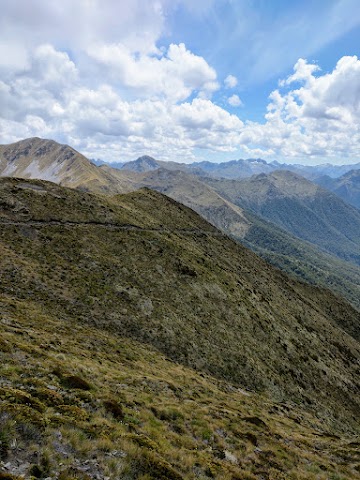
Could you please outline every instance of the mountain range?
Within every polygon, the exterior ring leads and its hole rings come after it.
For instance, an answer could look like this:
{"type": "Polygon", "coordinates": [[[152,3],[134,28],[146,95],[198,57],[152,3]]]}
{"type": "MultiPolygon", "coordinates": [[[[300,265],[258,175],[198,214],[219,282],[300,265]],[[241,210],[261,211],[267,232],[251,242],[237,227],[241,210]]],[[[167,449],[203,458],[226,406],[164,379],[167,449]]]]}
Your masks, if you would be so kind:
{"type": "Polygon", "coordinates": [[[346,202],[360,209],[360,170],[352,170],[337,178],[332,178],[328,176],[323,176],[316,179],[316,183],[325,188],[331,191],[341,198],[346,202]]]}
{"type": "Polygon", "coordinates": [[[214,179],[205,179],[206,183],[235,204],[250,210],[277,225],[292,234],[300,238],[316,245],[323,250],[360,266],[360,211],[346,203],[337,196],[293,172],[283,171],[276,171],[268,175],[262,174],[253,176],[247,179],[230,181],[214,179]]]}
{"type": "Polygon", "coordinates": [[[337,178],[352,170],[360,170],[360,163],[354,164],[335,165],[331,164],[322,164],[313,166],[297,164],[285,164],[277,161],[267,162],[262,159],[241,159],[218,163],[206,161],[189,163],[166,162],[157,160],[149,156],[141,156],[137,160],[126,162],[113,162],[109,164],[100,160],[92,160],[97,166],[106,165],[119,169],[140,172],[144,172],[160,168],[165,168],[173,170],[180,170],[199,175],[211,176],[216,178],[239,179],[246,178],[256,174],[265,173],[267,174],[279,170],[286,170],[291,171],[311,180],[315,180],[320,177],[327,176],[330,178],[337,178]]]}

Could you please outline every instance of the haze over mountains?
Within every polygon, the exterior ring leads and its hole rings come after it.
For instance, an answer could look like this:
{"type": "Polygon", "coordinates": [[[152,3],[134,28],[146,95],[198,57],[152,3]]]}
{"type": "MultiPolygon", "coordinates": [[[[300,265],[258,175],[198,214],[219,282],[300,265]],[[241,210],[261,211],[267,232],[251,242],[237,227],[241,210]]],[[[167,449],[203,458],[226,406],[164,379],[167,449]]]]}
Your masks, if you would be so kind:
{"type": "Polygon", "coordinates": [[[325,188],[335,193],[345,201],[350,204],[360,209],[360,170],[351,170],[340,177],[336,178],[331,178],[328,176],[323,176],[316,179],[316,183],[325,188]]]}
{"type": "Polygon", "coordinates": [[[219,163],[206,161],[190,163],[165,162],[157,160],[149,156],[145,155],[133,161],[125,162],[114,162],[110,164],[99,160],[92,160],[97,166],[106,165],[115,168],[139,172],[144,172],[160,168],[165,168],[175,170],[184,170],[195,174],[211,176],[217,178],[237,179],[246,178],[256,174],[265,173],[270,173],[277,170],[286,170],[295,172],[311,180],[315,180],[320,177],[325,176],[332,178],[336,178],[341,176],[352,170],[360,170],[360,163],[339,165],[325,164],[316,165],[286,164],[275,161],[267,162],[261,159],[242,159],[219,163]]]}

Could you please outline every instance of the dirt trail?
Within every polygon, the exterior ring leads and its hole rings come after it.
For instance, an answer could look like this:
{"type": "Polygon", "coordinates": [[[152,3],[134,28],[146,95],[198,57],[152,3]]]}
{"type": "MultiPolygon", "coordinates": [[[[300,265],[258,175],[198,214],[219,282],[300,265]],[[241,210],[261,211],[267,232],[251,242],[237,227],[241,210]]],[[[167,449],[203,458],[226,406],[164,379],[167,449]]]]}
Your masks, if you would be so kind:
{"type": "Polygon", "coordinates": [[[93,226],[118,230],[128,231],[149,232],[153,232],[176,233],[193,235],[208,236],[206,235],[223,237],[227,236],[220,232],[214,232],[197,229],[183,229],[179,228],[175,229],[165,228],[157,227],[159,228],[146,228],[130,224],[119,224],[115,223],[91,221],[87,222],[77,222],[53,220],[45,221],[46,220],[26,221],[13,221],[0,219],[0,226],[25,226],[38,228],[44,226],[68,226],[72,227],[89,226],[93,226]]]}

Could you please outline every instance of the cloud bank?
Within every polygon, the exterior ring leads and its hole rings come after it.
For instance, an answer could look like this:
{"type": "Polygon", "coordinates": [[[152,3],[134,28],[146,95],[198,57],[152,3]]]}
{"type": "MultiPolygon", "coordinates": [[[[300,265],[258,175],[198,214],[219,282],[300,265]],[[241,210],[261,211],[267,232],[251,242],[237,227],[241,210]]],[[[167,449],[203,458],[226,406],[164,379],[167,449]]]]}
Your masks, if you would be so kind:
{"type": "MultiPolygon", "coordinates": [[[[298,60],[291,75],[280,81],[278,89],[270,93],[268,106],[262,123],[246,121],[233,113],[242,103],[236,89],[238,82],[236,77],[229,73],[223,80],[206,59],[192,51],[183,43],[162,43],[160,39],[166,24],[166,16],[177,2],[158,1],[152,2],[122,0],[120,8],[116,1],[103,2],[83,0],[76,3],[76,12],[71,13],[72,2],[66,0],[60,3],[33,0],[31,9],[18,8],[19,3],[6,0],[0,25],[1,37],[0,54],[0,128],[1,144],[32,136],[51,138],[71,144],[89,156],[112,161],[131,159],[146,153],[164,159],[190,161],[209,152],[232,152],[236,155],[297,159],[312,158],[330,159],[345,158],[360,159],[360,60],[355,56],[341,57],[331,72],[322,73],[319,66],[309,63],[304,59],[298,60]],[[215,101],[216,94],[223,90],[230,110],[215,101]],[[87,20],[78,24],[76,15],[82,16],[87,20]],[[114,7],[121,15],[113,19],[114,7]]],[[[199,2],[197,16],[212,2],[199,2]]]]}

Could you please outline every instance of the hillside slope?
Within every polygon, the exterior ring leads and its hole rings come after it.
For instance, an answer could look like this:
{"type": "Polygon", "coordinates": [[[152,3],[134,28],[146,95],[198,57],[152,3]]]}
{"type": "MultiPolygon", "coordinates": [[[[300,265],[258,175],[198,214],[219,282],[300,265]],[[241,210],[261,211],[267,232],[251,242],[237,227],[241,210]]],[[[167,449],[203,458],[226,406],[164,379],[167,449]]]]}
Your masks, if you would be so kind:
{"type": "Polygon", "coordinates": [[[331,191],[337,195],[341,198],[346,202],[360,209],[360,170],[351,170],[351,171],[338,178],[331,178],[328,176],[324,176],[316,179],[315,182],[319,185],[331,191]]]}
{"type": "Polygon", "coordinates": [[[27,298],[21,300],[0,296],[0,475],[2,479],[43,478],[89,480],[115,479],[182,480],[208,479],[227,480],[301,480],[358,479],[360,465],[357,438],[329,431],[321,420],[305,412],[302,407],[291,402],[273,403],[265,396],[252,393],[170,361],[150,347],[106,331],[61,318],[43,311],[40,304],[27,298]]]}
{"type": "Polygon", "coordinates": [[[109,194],[130,192],[145,186],[158,190],[192,208],[214,225],[244,244],[276,266],[302,280],[329,288],[349,300],[356,308],[360,309],[360,267],[348,263],[322,252],[309,243],[302,241],[285,231],[236,205],[224,196],[233,188],[232,180],[223,180],[214,186],[226,193],[222,195],[204,182],[200,169],[190,165],[192,171],[196,176],[187,173],[189,166],[172,162],[160,162],[148,157],[142,157],[129,164],[132,170],[111,168],[105,165],[97,167],[80,154],[71,148],[49,140],[29,139],[18,143],[0,148],[0,164],[3,168],[2,172],[32,178],[37,175],[45,179],[53,172],[58,172],[50,178],[62,185],[87,191],[109,194]]]}
{"type": "Polygon", "coordinates": [[[205,179],[204,181],[223,196],[243,208],[248,209],[279,226],[283,229],[298,237],[316,245],[322,250],[337,256],[342,259],[360,266],[360,211],[342,201],[337,196],[300,176],[289,171],[277,171],[268,175],[262,174],[247,179],[236,181],[228,181],[205,179]]]}
{"type": "MultiPolygon", "coordinates": [[[[132,178],[132,187],[136,189],[146,187],[159,191],[193,209],[208,221],[252,250],[280,269],[306,282],[329,288],[347,299],[360,310],[360,267],[343,261],[320,250],[314,245],[299,239],[284,230],[252,213],[236,205],[222,196],[198,177],[191,176],[185,172],[156,169],[158,170],[137,175],[132,178]]],[[[111,174],[124,181],[123,172],[106,167],[111,174]]],[[[232,181],[222,181],[222,184],[232,181]]]]}
{"type": "Polygon", "coordinates": [[[359,404],[359,337],[360,313],[329,292],[293,281],[267,264],[248,250],[225,236],[191,210],[158,193],[147,190],[109,198],[79,192],[41,181],[2,179],[0,183],[1,258],[1,294],[3,298],[34,302],[45,315],[55,315],[64,322],[90,325],[150,344],[176,361],[228,380],[240,386],[267,393],[274,399],[301,402],[321,417],[325,423],[345,429],[357,427],[359,404]]]}
{"type": "MultiPolygon", "coordinates": [[[[148,172],[138,176],[134,181],[133,186],[139,188],[147,187],[160,192],[168,196],[194,210],[211,223],[228,234],[232,235],[238,239],[243,239],[251,225],[247,217],[247,213],[241,208],[228,201],[203,182],[199,178],[182,171],[173,171],[161,168],[152,172],[148,172]]],[[[121,179],[122,173],[112,171],[112,174],[121,179]]]]}

